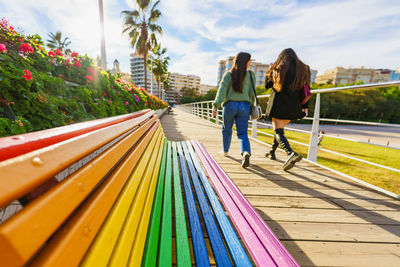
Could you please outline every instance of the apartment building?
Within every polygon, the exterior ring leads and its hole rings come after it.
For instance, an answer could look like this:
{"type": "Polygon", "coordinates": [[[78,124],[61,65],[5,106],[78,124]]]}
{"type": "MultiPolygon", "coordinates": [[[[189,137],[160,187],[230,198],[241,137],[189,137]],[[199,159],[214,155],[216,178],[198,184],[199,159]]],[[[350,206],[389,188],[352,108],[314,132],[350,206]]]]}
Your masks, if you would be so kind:
{"type": "Polygon", "coordinates": [[[400,65],[396,70],[392,70],[391,73],[390,81],[400,80],[400,65]]]}
{"type": "Polygon", "coordinates": [[[387,69],[368,69],[363,67],[357,68],[350,68],[346,69],[342,67],[337,67],[333,69],[325,71],[322,75],[317,76],[316,81],[319,84],[330,83],[334,85],[345,84],[353,83],[362,81],[365,84],[383,82],[391,80],[391,75],[392,71],[387,69]]]}
{"type": "MultiPolygon", "coordinates": [[[[253,59],[252,58],[251,69],[255,74],[256,76],[256,86],[260,86],[264,83],[265,79],[265,73],[269,68],[269,66],[271,65],[258,62],[257,62],[253,59]]],[[[233,65],[234,59],[234,57],[230,56],[232,57],[229,57],[225,60],[221,60],[219,61],[218,74],[217,85],[219,85],[225,72],[231,69],[233,65]]]]}
{"type": "Polygon", "coordinates": [[[169,85],[170,87],[167,94],[169,102],[170,101],[174,101],[178,102],[178,101],[182,96],[182,90],[185,89],[195,89],[198,94],[200,91],[200,82],[201,80],[199,76],[193,75],[187,75],[176,73],[170,73],[170,78],[169,85]]]}
{"type": "Polygon", "coordinates": [[[216,86],[209,85],[205,84],[200,84],[199,94],[202,95],[206,95],[210,90],[215,89],[216,89],[216,86]]]}
{"type": "MultiPolygon", "coordinates": [[[[134,53],[130,55],[131,77],[132,82],[138,86],[140,86],[144,88],[145,81],[144,70],[144,58],[136,53],[134,53]]],[[[147,91],[157,96],[159,94],[157,85],[153,75],[150,69],[150,67],[148,67],[147,72],[147,85],[146,87],[147,91]]],[[[162,85],[160,83],[161,91],[163,90],[162,85]]]]}

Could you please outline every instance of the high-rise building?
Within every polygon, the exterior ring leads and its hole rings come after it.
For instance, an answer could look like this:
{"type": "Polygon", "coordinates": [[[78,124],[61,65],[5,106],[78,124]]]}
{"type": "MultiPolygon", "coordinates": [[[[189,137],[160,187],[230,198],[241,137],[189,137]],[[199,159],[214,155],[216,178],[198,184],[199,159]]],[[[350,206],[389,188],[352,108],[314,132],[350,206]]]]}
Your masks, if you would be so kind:
{"type": "MultiPolygon", "coordinates": [[[[270,65],[268,64],[261,63],[257,62],[253,59],[252,58],[251,69],[255,74],[256,77],[255,86],[260,86],[264,83],[265,79],[265,74],[267,70],[268,70],[270,65]]],[[[225,72],[231,69],[233,65],[234,59],[234,57],[230,56],[232,57],[229,57],[225,60],[220,60],[219,63],[218,74],[217,85],[219,86],[220,83],[225,72]]]]}
{"type": "Polygon", "coordinates": [[[352,68],[346,69],[342,67],[337,67],[330,70],[325,71],[322,75],[317,76],[316,83],[320,84],[329,83],[334,85],[355,83],[361,81],[365,84],[382,82],[389,81],[391,76],[391,70],[385,69],[368,69],[363,67],[357,68],[352,68]]]}
{"type": "Polygon", "coordinates": [[[168,98],[169,101],[174,100],[174,101],[178,101],[182,96],[183,90],[188,89],[193,89],[198,93],[199,93],[200,87],[200,77],[195,75],[187,75],[176,73],[170,73],[170,78],[169,85],[170,87],[167,94],[168,98]]]}
{"type": "Polygon", "coordinates": [[[400,65],[396,70],[392,70],[391,73],[390,81],[400,80],[400,65]]]}
{"type": "Polygon", "coordinates": [[[312,70],[310,70],[311,74],[310,81],[311,84],[315,83],[317,75],[317,70],[310,69],[312,70]]]}
{"type": "MultiPolygon", "coordinates": [[[[130,55],[131,59],[130,58],[131,72],[131,78],[133,83],[144,88],[145,79],[144,72],[144,58],[136,53],[134,53],[130,55]]],[[[159,92],[158,93],[158,88],[153,75],[149,67],[148,66],[147,71],[147,84],[146,88],[148,92],[150,92],[155,95],[158,96],[159,92]]],[[[163,90],[162,85],[160,83],[161,91],[163,90]]]]}

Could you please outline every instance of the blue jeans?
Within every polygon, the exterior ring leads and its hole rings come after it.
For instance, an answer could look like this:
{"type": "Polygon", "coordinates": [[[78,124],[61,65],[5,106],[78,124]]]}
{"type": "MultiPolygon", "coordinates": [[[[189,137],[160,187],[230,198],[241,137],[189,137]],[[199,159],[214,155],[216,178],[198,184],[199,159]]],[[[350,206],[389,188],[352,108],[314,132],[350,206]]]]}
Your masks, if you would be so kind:
{"type": "Polygon", "coordinates": [[[241,102],[229,101],[224,105],[222,114],[223,116],[222,134],[223,138],[223,148],[224,152],[228,152],[230,147],[232,136],[232,131],[233,123],[236,123],[237,132],[237,136],[239,140],[240,149],[242,153],[246,151],[251,154],[250,148],[250,144],[248,136],[248,122],[251,110],[249,102],[241,102]]]}

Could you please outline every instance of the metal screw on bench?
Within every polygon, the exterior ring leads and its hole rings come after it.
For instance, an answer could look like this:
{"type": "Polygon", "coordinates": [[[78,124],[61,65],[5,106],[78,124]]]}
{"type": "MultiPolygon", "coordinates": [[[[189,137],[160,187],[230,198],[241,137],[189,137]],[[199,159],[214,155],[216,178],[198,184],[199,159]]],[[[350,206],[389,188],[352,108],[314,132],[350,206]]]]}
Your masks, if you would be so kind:
{"type": "Polygon", "coordinates": [[[34,157],[32,160],[32,164],[35,166],[39,166],[38,167],[43,165],[43,161],[38,157],[34,157]]]}

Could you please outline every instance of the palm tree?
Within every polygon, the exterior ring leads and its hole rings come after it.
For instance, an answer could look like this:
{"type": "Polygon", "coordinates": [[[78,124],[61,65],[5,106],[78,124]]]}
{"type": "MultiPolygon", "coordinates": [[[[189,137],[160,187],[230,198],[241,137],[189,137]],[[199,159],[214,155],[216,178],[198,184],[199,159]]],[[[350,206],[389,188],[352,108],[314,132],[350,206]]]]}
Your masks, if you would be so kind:
{"type": "Polygon", "coordinates": [[[165,54],[167,50],[166,48],[161,48],[161,44],[157,44],[151,49],[152,54],[151,59],[147,60],[147,64],[151,64],[151,60],[153,62],[152,65],[153,65],[152,72],[155,78],[158,88],[158,95],[161,99],[160,82],[164,82],[167,77],[168,70],[168,66],[170,58],[167,56],[165,54]]]}
{"type": "Polygon", "coordinates": [[[149,51],[157,42],[156,37],[156,33],[162,34],[162,28],[154,23],[158,20],[157,19],[161,16],[161,12],[155,8],[161,1],[157,1],[149,10],[151,0],[135,0],[138,6],[138,10],[127,10],[120,12],[124,17],[123,33],[128,33],[131,43],[131,47],[136,47],[136,51],[139,55],[144,57],[144,66],[145,84],[144,86],[146,90],[147,84],[147,56],[149,51]]]}
{"type": "Polygon", "coordinates": [[[48,35],[50,38],[51,39],[47,40],[47,46],[51,49],[59,49],[65,53],[69,54],[72,51],[68,48],[67,47],[72,43],[70,42],[68,37],[62,38],[62,33],[59,31],[58,30],[55,34],[50,32],[48,35]]]}

